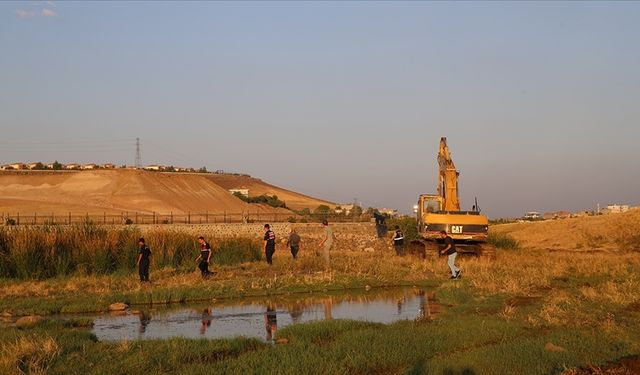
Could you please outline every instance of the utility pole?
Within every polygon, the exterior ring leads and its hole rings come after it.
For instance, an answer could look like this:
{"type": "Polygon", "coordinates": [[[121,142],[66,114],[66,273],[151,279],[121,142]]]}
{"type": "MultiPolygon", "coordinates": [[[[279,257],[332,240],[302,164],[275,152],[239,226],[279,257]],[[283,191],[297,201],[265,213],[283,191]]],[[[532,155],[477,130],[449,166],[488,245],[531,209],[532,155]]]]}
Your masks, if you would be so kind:
{"type": "Polygon", "coordinates": [[[142,168],[142,164],[140,146],[140,139],[138,138],[136,138],[136,153],[135,166],[137,169],[141,169],[142,168]]]}

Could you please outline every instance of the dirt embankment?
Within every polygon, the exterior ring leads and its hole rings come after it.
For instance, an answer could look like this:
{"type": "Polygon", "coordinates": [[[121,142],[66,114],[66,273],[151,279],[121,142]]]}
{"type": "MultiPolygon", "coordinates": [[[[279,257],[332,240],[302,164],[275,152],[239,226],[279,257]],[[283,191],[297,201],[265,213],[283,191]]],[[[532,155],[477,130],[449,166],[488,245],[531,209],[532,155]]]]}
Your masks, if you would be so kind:
{"type": "MultiPolygon", "coordinates": [[[[228,190],[232,183],[221,186],[205,174],[160,173],[137,170],[119,170],[57,171],[0,172],[0,212],[43,213],[64,214],[68,212],[95,213],[118,213],[124,211],[135,211],[143,213],[182,213],[191,212],[230,213],[253,212],[286,213],[290,211],[262,205],[248,204],[230,194],[228,190]]],[[[270,185],[263,183],[259,184],[257,179],[249,179],[253,182],[248,186],[260,196],[260,191],[277,195],[289,205],[287,198],[291,199],[291,207],[317,207],[316,202],[325,202],[312,198],[302,199],[303,195],[275,187],[268,191],[270,185]]]]}
{"type": "Polygon", "coordinates": [[[640,250],[640,209],[633,209],[625,213],[564,219],[496,225],[492,226],[490,230],[496,233],[507,233],[517,240],[523,247],[528,248],[586,251],[597,250],[640,250]]]}
{"type": "Polygon", "coordinates": [[[312,211],[320,205],[326,205],[332,207],[336,207],[335,203],[315,198],[275,186],[253,177],[217,174],[207,174],[202,176],[204,176],[225,189],[248,189],[251,197],[263,195],[276,195],[281,200],[285,202],[290,209],[297,210],[308,208],[312,211]]]}

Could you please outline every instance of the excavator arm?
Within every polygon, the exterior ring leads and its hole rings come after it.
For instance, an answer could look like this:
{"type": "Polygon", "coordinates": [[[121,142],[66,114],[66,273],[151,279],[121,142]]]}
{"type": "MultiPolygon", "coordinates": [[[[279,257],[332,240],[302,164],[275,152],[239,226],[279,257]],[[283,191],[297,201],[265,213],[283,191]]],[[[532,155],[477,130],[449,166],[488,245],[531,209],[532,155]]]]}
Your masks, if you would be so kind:
{"type": "Polygon", "coordinates": [[[439,166],[439,177],[438,194],[443,200],[442,211],[460,211],[460,205],[458,195],[458,179],[459,173],[456,168],[447,145],[446,137],[442,137],[440,141],[439,153],[437,158],[439,166]]]}

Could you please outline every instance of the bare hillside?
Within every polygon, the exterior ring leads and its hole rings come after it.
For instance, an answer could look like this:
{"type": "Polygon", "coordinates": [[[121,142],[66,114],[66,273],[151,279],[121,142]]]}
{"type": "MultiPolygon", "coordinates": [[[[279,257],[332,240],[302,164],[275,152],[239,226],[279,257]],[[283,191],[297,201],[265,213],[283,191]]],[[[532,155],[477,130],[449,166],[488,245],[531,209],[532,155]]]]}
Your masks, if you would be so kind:
{"type": "Polygon", "coordinates": [[[65,171],[36,171],[0,172],[0,212],[41,212],[63,214],[70,211],[93,213],[112,213],[127,211],[167,213],[172,212],[177,214],[186,212],[237,213],[249,211],[274,212],[289,212],[285,210],[261,205],[250,205],[231,195],[226,188],[220,186],[210,179],[198,174],[157,173],[138,170],[119,170],[65,171]]]}
{"type": "Polygon", "coordinates": [[[251,177],[219,174],[205,174],[204,176],[225,189],[249,189],[249,196],[259,196],[264,194],[269,195],[276,195],[279,199],[284,201],[289,208],[296,210],[307,208],[311,210],[315,209],[320,205],[327,205],[334,208],[335,203],[315,198],[278,187],[267,183],[259,179],[251,177]]]}

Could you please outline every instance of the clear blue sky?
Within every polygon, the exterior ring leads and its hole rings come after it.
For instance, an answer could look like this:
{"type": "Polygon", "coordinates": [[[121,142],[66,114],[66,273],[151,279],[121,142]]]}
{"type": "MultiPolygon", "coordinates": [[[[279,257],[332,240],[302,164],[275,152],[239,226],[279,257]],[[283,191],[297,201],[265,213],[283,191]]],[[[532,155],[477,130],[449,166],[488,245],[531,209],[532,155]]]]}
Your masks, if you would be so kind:
{"type": "Polygon", "coordinates": [[[474,195],[490,217],[516,216],[526,211],[576,210],[614,202],[640,205],[640,3],[636,2],[454,2],[255,2],[157,2],[1,2],[0,7],[0,163],[17,161],[110,162],[133,164],[135,137],[142,139],[143,162],[193,166],[244,172],[291,189],[340,202],[359,200],[367,206],[392,206],[408,212],[419,194],[436,191],[436,156],[439,137],[447,135],[460,176],[463,208],[470,209],[474,195]]]}

